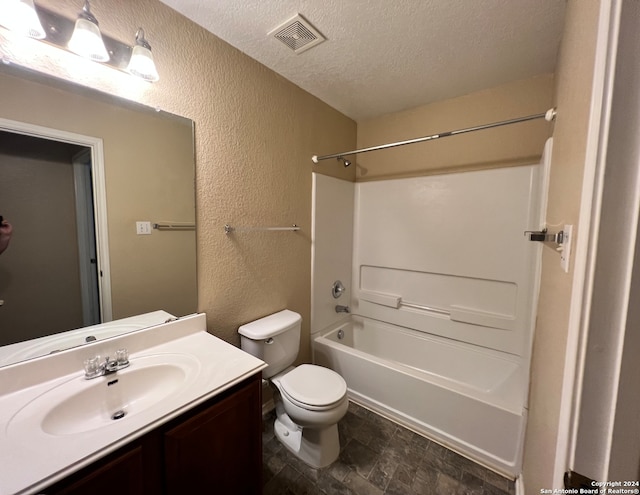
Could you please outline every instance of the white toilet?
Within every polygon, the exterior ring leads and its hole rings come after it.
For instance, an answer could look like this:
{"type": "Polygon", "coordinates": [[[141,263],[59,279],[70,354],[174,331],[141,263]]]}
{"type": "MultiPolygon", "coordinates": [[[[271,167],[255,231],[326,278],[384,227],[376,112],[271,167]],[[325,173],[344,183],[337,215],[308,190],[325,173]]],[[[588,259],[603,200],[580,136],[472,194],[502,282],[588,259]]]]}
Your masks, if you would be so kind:
{"type": "Polygon", "coordinates": [[[268,367],[263,370],[263,379],[269,379],[279,392],[275,397],[277,417],[274,426],[276,436],[290,451],[307,464],[315,468],[325,467],[337,459],[340,450],[337,423],[347,413],[348,403],[346,382],[340,375],[330,369],[305,363],[296,367],[291,366],[298,354],[302,319],[300,315],[289,310],[284,310],[244,325],[237,329],[241,336],[241,348],[267,363],[268,367]]]}

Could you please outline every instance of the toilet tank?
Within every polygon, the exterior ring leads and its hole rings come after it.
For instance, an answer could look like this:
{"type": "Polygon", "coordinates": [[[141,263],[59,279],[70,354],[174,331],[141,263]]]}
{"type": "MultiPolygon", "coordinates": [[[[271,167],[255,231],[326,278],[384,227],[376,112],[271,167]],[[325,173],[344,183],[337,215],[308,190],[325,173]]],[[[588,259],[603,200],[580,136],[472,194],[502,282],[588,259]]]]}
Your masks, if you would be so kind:
{"type": "Polygon", "coordinates": [[[284,310],[254,321],[239,327],[238,331],[241,336],[241,348],[265,362],[268,366],[263,371],[263,378],[267,379],[285,369],[293,363],[298,355],[299,349],[302,316],[290,310],[284,310]]]}

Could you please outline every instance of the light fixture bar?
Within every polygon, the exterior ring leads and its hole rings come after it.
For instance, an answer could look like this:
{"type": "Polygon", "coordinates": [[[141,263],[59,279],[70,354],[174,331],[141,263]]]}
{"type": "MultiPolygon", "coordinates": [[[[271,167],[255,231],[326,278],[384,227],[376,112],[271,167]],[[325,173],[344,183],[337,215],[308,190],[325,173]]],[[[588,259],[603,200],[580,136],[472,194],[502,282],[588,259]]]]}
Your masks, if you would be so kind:
{"type": "MultiPolygon", "coordinates": [[[[46,38],[41,40],[64,50],[68,51],[67,44],[72,35],[75,25],[75,19],[70,19],[38,5],[37,7],[39,16],[46,33],[46,38]]],[[[132,47],[113,38],[102,33],[102,38],[110,58],[109,61],[100,63],[127,73],[127,68],[132,52],[132,47]]]]}

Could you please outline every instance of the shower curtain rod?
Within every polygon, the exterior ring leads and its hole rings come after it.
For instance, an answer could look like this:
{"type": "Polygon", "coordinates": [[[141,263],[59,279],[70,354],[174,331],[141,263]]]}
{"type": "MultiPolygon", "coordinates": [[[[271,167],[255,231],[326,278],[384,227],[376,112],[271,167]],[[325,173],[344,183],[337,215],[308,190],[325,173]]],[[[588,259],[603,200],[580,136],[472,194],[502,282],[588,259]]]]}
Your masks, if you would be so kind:
{"type": "Polygon", "coordinates": [[[314,155],[311,160],[316,164],[321,160],[336,158],[344,160],[347,167],[350,162],[343,159],[344,156],[373,151],[411,144],[423,142],[466,133],[481,130],[502,126],[538,119],[543,118],[549,122],[555,119],[556,113],[556,109],[552,108],[547,111],[548,112],[517,118],[456,130],[402,141],[344,152],[321,156],[314,155]]]}

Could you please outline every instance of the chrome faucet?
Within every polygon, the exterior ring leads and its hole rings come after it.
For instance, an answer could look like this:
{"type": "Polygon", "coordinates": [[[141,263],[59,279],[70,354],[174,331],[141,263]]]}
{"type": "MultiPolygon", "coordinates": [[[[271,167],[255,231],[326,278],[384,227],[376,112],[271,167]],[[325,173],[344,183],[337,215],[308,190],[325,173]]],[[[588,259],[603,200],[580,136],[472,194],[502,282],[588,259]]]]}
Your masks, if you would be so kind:
{"type": "Polygon", "coordinates": [[[111,359],[108,355],[102,363],[99,355],[84,361],[85,379],[92,379],[97,377],[114,373],[129,366],[128,351],[125,349],[120,349],[116,351],[116,359],[111,359]]]}
{"type": "Polygon", "coordinates": [[[336,313],[350,313],[350,309],[349,306],[337,305],[336,304],[335,309],[336,313]]]}

